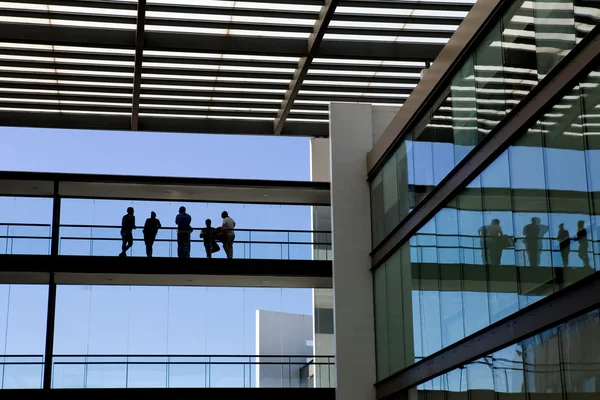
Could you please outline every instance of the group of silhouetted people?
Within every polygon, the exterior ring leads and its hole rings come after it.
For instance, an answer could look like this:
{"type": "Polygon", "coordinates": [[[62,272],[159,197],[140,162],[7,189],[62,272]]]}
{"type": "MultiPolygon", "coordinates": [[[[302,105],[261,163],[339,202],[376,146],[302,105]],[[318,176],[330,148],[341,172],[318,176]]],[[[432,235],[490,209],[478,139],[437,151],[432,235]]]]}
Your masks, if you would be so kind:
{"type": "MultiPolygon", "coordinates": [[[[235,230],[236,223],[229,215],[227,211],[223,211],[221,215],[223,220],[221,226],[217,228],[212,227],[212,221],[207,218],[205,222],[206,226],[201,229],[200,237],[203,241],[207,257],[212,259],[212,254],[220,250],[220,248],[217,242],[220,241],[228,259],[233,258],[233,243],[235,239],[235,230]]],[[[185,207],[181,206],[175,220],[177,227],[177,242],[178,246],[177,251],[179,258],[189,258],[191,250],[191,235],[193,231],[191,224],[192,218],[186,211],[185,207]]],[[[123,216],[121,226],[122,248],[121,257],[125,257],[127,252],[133,245],[133,230],[137,228],[135,223],[134,208],[128,206],[127,213],[123,216]]],[[[153,246],[157,235],[162,226],[154,211],[152,211],[150,218],[146,219],[143,230],[143,233],[147,256],[152,258],[153,252],[153,246]]]]}
{"type": "MultiPolygon", "coordinates": [[[[500,265],[503,249],[514,246],[514,238],[504,234],[501,227],[499,219],[493,219],[489,225],[482,226],[478,232],[482,249],[482,259],[484,264],[496,266],[500,265]]],[[[566,230],[563,223],[559,224],[559,229],[556,238],[561,256],[563,267],[568,267],[569,261],[569,255],[572,241],[578,242],[579,246],[578,251],[578,256],[582,260],[585,267],[590,267],[589,263],[587,230],[585,228],[585,222],[581,220],[577,224],[577,233],[575,237],[571,237],[568,230],[566,230]]],[[[541,224],[541,219],[537,217],[533,217],[530,223],[523,228],[523,237],[522,241],[531,267],[538,267],[543,247],[543,236],[549,232],[549,226],[541,224]]]]}

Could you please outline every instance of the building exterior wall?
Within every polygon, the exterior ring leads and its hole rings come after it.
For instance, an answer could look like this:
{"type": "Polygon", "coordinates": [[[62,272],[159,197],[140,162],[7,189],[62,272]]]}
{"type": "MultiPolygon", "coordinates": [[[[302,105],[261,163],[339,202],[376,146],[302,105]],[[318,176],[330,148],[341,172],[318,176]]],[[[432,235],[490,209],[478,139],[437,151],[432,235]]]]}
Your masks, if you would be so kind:
{"type": "Polygon", "coordinates": [[[299,356],[294,358],[282,357],[257,357],[257,363],[279,363],[274,365],[262,364],[257,364],[255,370],[255,387],[303,387],[305,383],[300,376],[300,371],[304,365],[312,359],[313,351],[312,341],[313,337],[313,318],[309,315],[295,314],[261,310],[256,310],[256,356],[262,356],[277,355],[281,354],[299,356]],[[286,364],[290,362],[294,364],[286,364]]]}

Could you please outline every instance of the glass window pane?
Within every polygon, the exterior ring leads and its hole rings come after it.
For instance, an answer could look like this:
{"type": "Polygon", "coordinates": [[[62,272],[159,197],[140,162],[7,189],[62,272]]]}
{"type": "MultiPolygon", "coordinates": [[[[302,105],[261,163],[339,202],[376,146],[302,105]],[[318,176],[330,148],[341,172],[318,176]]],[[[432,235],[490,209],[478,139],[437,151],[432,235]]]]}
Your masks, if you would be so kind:
{"type": "Polygon", "coordinates": [[[388,325],[386,283],[386,265],[384,264],[374,271],[374,291],[375,321],[376,343],[377,373],[378,379],[382,379],[390,375],[389,360],[388,331],[388,325]]]}

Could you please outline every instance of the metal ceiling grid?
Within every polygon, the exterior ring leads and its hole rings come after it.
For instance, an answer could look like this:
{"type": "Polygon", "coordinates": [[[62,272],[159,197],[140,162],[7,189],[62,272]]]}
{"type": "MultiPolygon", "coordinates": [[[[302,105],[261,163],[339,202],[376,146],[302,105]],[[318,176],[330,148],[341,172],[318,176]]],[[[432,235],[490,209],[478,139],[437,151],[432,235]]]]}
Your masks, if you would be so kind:
{"type": "Polygon", "coordinates": [[[365,102],[399,107],[419,81],[421,70],[433,60],[471,7],[471,0],[404,1],[330,0],[73,0],[0,1],[0,121],[1,125],[60,128],[138,130],[210,133],[271,134],[317,136],[328,136],[328,103],[332,101],[365,102]]]}

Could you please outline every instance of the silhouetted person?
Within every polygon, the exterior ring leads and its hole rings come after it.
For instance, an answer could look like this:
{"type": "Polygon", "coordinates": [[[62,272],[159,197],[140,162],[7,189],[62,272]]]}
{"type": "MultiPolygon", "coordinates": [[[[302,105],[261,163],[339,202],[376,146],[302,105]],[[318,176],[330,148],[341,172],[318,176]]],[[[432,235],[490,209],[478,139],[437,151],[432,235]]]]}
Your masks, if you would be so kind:
{"type": "Polygon", "coordinates": [[[235,234],[234,229],[236,224],[234,220],[229,216],[227,211],[223,211],[221,215],[223,219],[222,226],[221,225],[223,247],[229,259],[233,258],[233,243],[235,239],[235,234]]]}
{"type": "Polygon", "coordinates": [[[123,216],[122,220],[121,229],[120,233],[122,238],[122,251],[120,254],[121,257],[125,257],[127,252],[133,245],[133,238],[132,231],[136,228],[135,224],[134,207],[127,207],[127,214],[123,216]]]}
{"type": "Polygon", "coordinates": [[[190,215],[186,213],[186,209],[183,205],[179,209],[179,213],[176,217],[175,222],[178,228],[177,231],[178,255],[179,258],[190,258],[191,240],[191,231],[192,233],[191,221],[192,219],[190,215]]]}
{"type": "Polygon", "coordinates": [[[216,243],[217,229],[212,226],[212,222],[210,219],[206,219],[205,223],[207,223],[205,227],[201,229],[200,238],[204,239],[203,240],[207,258],[212,258],[212,253],[218,251],[220,246],[216,243]]]}
{"type": "Polygon", "coordinates": [[[493,219],[490,225],[484,226],[481,227],[478,232],[481,237],[482,253],[482,258],[484,265],[487,264],[495,266],[499,266],[501,262],[501,258],[504,245],[502,242],[503,232],[498,219],[493,219]]]}
{"type": "Polygon", "coordinates": [[[153,251],[153,245],[155,241],[158,231],[161,227],[160,220],[156,218],[156,213],[152,210],[150,218],[146,219],[145,224],[143,230],[144,240],[146,247],[146,253],[148,257],[152,257],[153,251]]]}
{"type": "Polygon", "coordinates": [[[526,225],[523,229],[524,241],[530,264],[531,267],[535,267],[539,266],[539,261],[543,247],[542,238],[549,230],[548,226],[540,224],[541,220],[537,217],[533,217],[530,224],[526,225]]]}
{"type": "Polygon", "coordinates": [[[568,265],[570,248],[570,244],[571,240],[569,232],[564,228],[564,224],[562,222],[559,226],[559,230],[557,235],[557,239],[559,246],[562,262],[562,266],[566,268],[568,265]]]}
{"type": "Polygon", "coordinates": [[[591,267],[589,263],[588,248],[587,230],[586,230],[584,225],[584,221],[578,221],[577,225],[578,229],[577,234],[575,239],[579,242],[578,254],[579,258],[583,261],[585,267],[591,267]]]}

